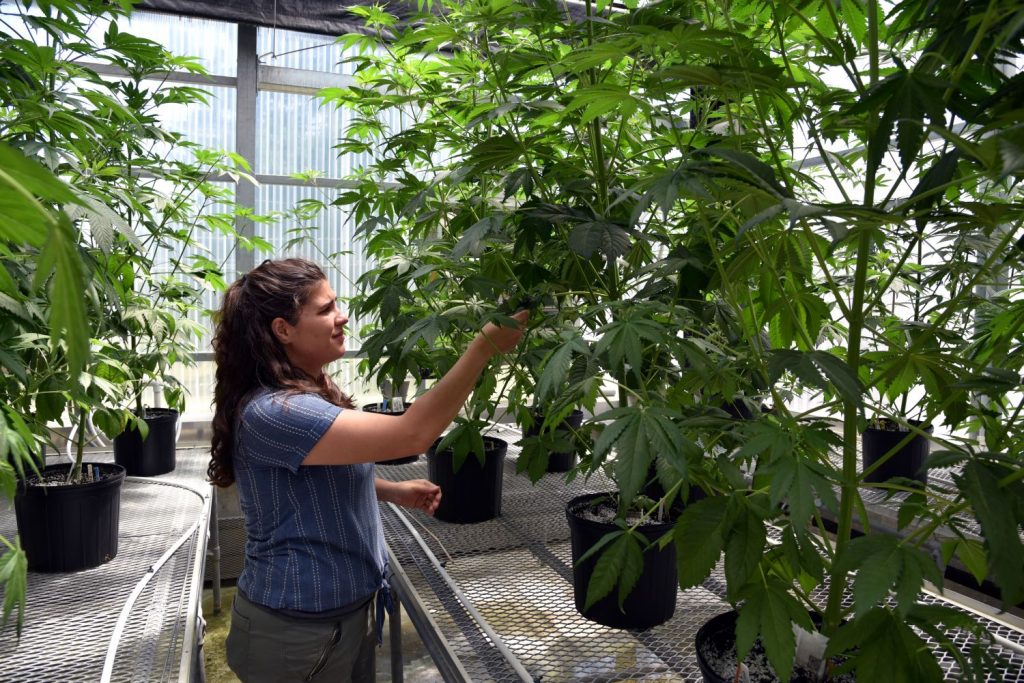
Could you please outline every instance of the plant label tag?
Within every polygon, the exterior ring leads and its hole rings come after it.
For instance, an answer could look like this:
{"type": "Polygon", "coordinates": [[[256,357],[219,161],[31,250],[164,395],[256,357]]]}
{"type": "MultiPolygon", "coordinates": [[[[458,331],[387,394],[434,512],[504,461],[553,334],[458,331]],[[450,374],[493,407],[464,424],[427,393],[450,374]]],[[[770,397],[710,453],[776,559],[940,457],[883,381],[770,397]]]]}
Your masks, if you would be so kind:
{"type": "Polygon", "coordinates": [[[824,653],[828,643],[828,638],[817,632],[809,632],[794,624],[793,628],[796,639],[796,645],[795,664],[815,673],[819,678],[825,673],[825,662],[824,653]]]}

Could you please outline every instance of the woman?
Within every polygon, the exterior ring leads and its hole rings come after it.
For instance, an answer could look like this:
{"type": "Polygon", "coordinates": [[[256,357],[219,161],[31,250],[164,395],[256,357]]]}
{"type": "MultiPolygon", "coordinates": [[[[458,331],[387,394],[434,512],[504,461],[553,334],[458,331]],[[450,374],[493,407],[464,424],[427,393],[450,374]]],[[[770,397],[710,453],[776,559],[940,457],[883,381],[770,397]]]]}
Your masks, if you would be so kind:
{"type": "MultiPolygon", "coordinates": [[[[242,681],[372,681],[375,676],[375,611],[384,617],[374,595],[386,596],[386,556],[377,501],[387,501],[433,514],[440,500],[440,488],[424,479],[395,483],[375,478],[373,463],[424,452],[451,422],[490,359],[515,347],[523,330],[487,324],[452,369],[401,416],[389,416],[356,410],[323,369],[345,353],[345,316],[337,309],[336,296],[320,268],[308,260],[288,259],[265,262],[229,286],[218,316],[213,344],[217,366],[210,480],[220,487],[236,482],[247,532],[246,559],[237,587],[227,645],[228,664],[242,681]]],[[[513,316],[522,325],[529,313],[522,311],[513,316]]]]}

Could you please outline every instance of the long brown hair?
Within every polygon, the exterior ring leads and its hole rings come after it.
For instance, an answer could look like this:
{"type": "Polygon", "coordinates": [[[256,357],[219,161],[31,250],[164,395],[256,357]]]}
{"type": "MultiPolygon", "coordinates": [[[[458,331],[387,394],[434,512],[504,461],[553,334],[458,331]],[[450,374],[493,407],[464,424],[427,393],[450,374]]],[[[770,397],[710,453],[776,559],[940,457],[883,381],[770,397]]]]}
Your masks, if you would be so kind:
{"type": "Polygon", "coordinates": [[[230,285],[215,319],[214,350],[216,365],[213,429],[208,478],[217,486],[225,487],[234,483],[233,453],[240,409],[254,392],[263,387],[285,390],[292,393],[316,393],[335,405],[351,408],[352,402],[324,372],[314,378],[290,363],[283,347],[271,330],[271,322],[278,316],[293,325],[297,323],[300,311],[320,282],[326,280],[325,274],[315,263],[302,259],[266,260],[230,285]]]}

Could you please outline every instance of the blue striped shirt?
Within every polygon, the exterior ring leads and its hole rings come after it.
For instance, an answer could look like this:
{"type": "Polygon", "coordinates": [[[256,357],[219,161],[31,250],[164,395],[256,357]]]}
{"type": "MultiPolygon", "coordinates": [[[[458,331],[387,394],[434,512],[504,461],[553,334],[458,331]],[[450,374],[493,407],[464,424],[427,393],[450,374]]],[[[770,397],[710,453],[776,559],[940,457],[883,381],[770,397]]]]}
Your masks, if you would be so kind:
{"type": "Polygon", "coordinates": [[[246,559],[237,585],[250,600],[270,608],[320,612],[339,608],[367,598],[384,585],[386,554],[374,483],[374,465],[301,466],[302,462],[342,409],[313,394],[291,394],[281,391],[262,390],[242,407],[233,461],[236,481],[247,533],[246,559]]]}

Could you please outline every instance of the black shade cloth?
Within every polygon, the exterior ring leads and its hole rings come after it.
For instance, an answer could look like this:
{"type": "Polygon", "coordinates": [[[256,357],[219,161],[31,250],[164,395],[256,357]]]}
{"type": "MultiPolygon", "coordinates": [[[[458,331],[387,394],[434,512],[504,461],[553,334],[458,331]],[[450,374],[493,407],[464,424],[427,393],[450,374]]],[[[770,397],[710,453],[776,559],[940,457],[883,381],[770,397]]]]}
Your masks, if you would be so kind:
{"type": "MultiPolygon", "coordinates": [[[[329,2],[321,0],[144,0],[137,5],[137,9],[194,17],[335,36],[364,31],[360,18],[349,13],[347,7],[371,4],[371,0],[333,0],[329,2]]],[[[416,3],[412,2],[390,3],[386,10],[404,19],[416,13],[416,3]]]]}
{"type": "MultiPolygon", "coordinates": [[[[367,32],[360,18],[350,13],[348,7],[374,4],[372,0],[143,0],[135,7],[138,9],[194,17],[335,36],[348,33],[367,32]]],[[[386,11],[397,16],[401,22],[417,14],[416,0],[391,0],[385,7],[386,11]]],[[[584,5],[570,0],[567,4],[569,14],[577,21],[585,17],[584,5]]]]}

